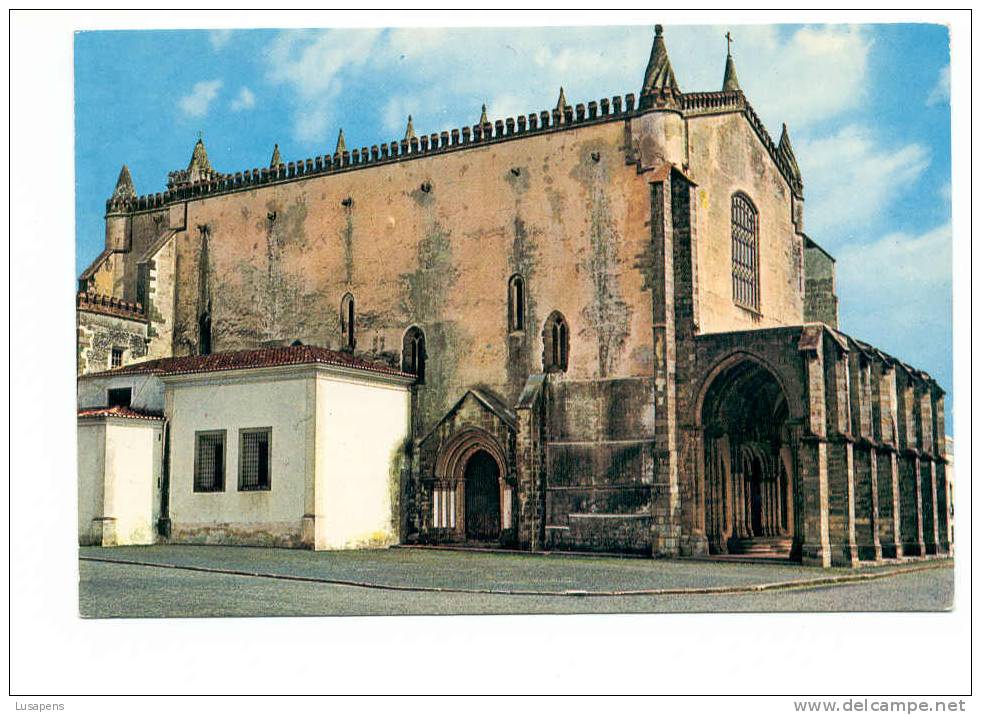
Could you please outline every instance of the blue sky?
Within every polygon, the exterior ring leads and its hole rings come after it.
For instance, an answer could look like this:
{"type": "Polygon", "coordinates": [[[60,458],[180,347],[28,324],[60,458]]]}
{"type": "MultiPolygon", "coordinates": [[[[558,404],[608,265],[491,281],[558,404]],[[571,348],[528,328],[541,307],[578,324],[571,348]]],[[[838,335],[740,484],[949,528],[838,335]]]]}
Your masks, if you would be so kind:
{"type": "MultiPolygon", "coordinates": [[[[268,164],[274,142],[280,145],[284,161],[332,152],[340,126],[350,148],[401,138],[409,113],[419,134],[475,123],[485,101],[491,120],[552,107],[562,84],[572,104],[639,90],[653,35],[652,27],[640,27],[467,29],[293,30],[86,32],[75,35],[77,272],[97,255],[104,243],[103,209],[123,162],[130,168],[139,194],[163,191],[168,171],[186,167],[197,132],[202,131],[213,166],[224,173],[268,164]]],[[[842,330],[931,373],[948,392],[952,384],[949,51],[947,28],[936,25],[666,26],[665,37],[676,76],[684,92],[720,89],[725,57],[725,30],[734,33],[733,51],[741,86],[775,139],[786,121],[805,182],[805,231],[837,258],[842,330]]]]}

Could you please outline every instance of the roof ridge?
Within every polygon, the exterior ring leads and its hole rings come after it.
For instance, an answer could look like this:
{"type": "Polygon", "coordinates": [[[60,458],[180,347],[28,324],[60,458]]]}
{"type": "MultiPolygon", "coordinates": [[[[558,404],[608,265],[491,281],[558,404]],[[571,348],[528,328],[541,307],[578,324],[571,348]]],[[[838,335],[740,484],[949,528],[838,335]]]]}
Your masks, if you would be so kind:
{"type": "Polygon", "coordinates": [[[79,377],[144,374],[166,375],[171,374],[186,374],[296,365],[323,364],[397,376],[412,377],[412,375],[383,362],[320,346],[308,345],[254,348],[201,355],[174,356],[131,363],[124,366],[79,377]]]}

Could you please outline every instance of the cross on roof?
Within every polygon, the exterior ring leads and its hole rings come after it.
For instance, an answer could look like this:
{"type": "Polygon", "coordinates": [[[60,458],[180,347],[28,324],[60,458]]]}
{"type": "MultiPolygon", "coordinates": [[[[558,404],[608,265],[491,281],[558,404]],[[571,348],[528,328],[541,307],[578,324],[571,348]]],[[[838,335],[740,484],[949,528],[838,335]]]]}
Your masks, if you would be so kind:
{"type": "Polygon", "coordinates": [[[731,35],[731,32],[728,31],[724,34],[727,41],[727,54],[731,54],[731,45],[734,41],[731,35]]]}

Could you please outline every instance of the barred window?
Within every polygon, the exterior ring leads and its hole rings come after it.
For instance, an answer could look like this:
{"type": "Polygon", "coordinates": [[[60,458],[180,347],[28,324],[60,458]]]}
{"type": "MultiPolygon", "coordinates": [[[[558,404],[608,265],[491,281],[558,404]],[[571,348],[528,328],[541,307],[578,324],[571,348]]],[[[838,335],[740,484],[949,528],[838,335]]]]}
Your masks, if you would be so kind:
{"type": "Polygon", "coordinates": [[[225,429],[216,431],[196,432],[196,444],[194,468],[194,478],[193,491],[198,492],[219,492],[224,491],[225,476],[225,429]]]}
{"type": "Polygon", "coordinates": [[[113,368],[118,367],[122,365],[125,349],[120,347],[113,347],[111,351],[111,367],[113,368]]]}
{"type": "Polygon", "coordinates": [[[239,491],[269,490],[271,486],[270,473],[270,452],[271,428],[256,428],[240,430],[239,459],[239,491]]]}
{"type": "Polygon", "coordinates": [[[742,194],[735,194],[732,198],[732,255],[733,299],[737,304],[755,311],[760,311],[759,286],[758,215],[750,200],[742,194]]]}
{"type": "Polygon", "coordinates": [[[433,524],[434,528],[456,528],[455,500],[456,492],[455,487],[437,487],[433,489],[433,524]]]}

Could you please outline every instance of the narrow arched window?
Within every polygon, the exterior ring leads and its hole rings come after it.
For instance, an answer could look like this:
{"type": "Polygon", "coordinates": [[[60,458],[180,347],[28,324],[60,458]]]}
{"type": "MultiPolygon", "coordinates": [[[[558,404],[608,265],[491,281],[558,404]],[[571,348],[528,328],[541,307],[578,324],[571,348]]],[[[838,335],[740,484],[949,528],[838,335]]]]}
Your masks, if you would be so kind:
{"type": "Polygon", "coordinates": [[[426,350],[425,343],[425,336],[422,330],[417,326],[413,326],[407,330],[403,339],[402,356],[402,371],[408,373],[416,375],[418,383],[424,383],[425,379],[426,350]]]}
{"type": "Polygon", "coordinates": [[[356,343],[355,334],[355,302],[352,293],[346,293],[341,302],[340,318],[341,330],[344,347],[353,351],[356,343]]]}
{"type": "Polygon", "coordinates": [[[543,333],[544,352],[543,359],[543,367],[546,372],[565,372],[568,368],[569,340],[569,330],[564,316],[557,311],[552,313],[546,321],[543,333]]]}
{"type": "Polygon", "coordinates": [[[206,310],[202,312],[199,318],[199,354],[204,355],[209,355],[212,351],[212,332],[211,305],[209,300],[206,310]]]}
{"type": "Polygon", "coordinates": [[[739,305],[760,312],[758,212],[748,198],[742,194],[733,194],[732,201],[731,221],[732,225],[732,256],[733,300],[739,305]]]}
{"type": "Polygon", "coordinates": [[[523,331],[525,328],[525,286],[523,277],[519,274],[514,274],[509,281],[509,297],[508,304],[509,326],[509,331],[523,331]]]}

